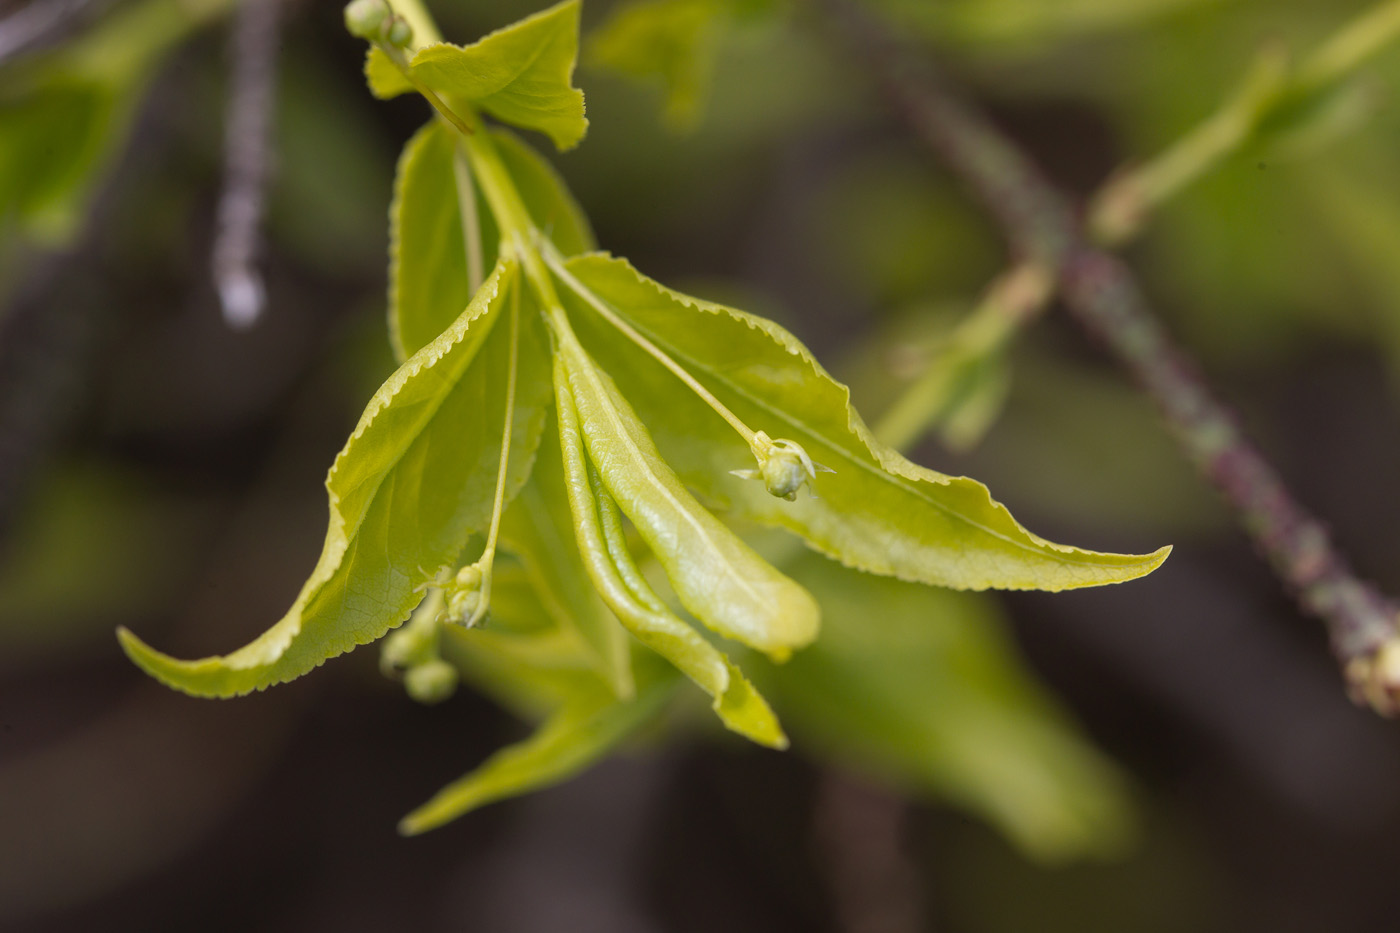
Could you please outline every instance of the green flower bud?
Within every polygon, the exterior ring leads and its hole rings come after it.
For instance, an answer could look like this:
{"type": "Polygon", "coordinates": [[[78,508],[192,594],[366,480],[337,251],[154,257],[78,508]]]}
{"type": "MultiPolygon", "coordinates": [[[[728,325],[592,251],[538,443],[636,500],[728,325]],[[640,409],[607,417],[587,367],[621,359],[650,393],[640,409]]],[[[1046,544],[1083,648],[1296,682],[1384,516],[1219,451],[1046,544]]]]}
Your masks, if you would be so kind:
{"type": "Polygon", "coordinates": [[[795,500],[798,490],[815,478],[816,472],[835,472],[829,468],[814,462],[801,445],[794,441],[783,439],[770,439],[766,433],[760,431],[755,434],[752,448],[759,465],[757,470],[732,470],[733,475],[748,479],[762,479],[768,492],[773,495],[790,501],[795,500]]]}
{"type": "Polygon", "coordinates": [[[767,491],[773,495],[790,501],[795,499],[797,491],[812,477],[799,455],[791,450],[776,448],[773,453],[760,464],[760,469],[767,491]]]}
{"type": "Polygon", "coordinates": [[[380,661],[381,671],[387,676],[392,677],[425,663],[433,658],[435,633],[430,626],[416,625],[411,621],[388,635],[382,642],[380,661]]]}
{"type": "Polygon", "coordinates": [[[455,667],[440,659],[434,659],[409,669],[404,678],[405,687],[409,696],[417,702],[429,705],[441,702],[452,696],[458,686],[459,676],[455,667]]]}
{"type": "Polygon", "coordinates": [[[462,567],[451,581],[444,586],[445,606],[438,618],[441,622],[467,626],[472,624],[481,609],[483,575],[479,566],[473,564],[462,567]]]}
{"type": "Polygon", "coordinates": [[[351,0],[344,9],[344,19],[347,30],[354,36],[372,41],[380,38],[380,30],[385,21],[391,17],[391,10],[386,0],[351,0]]]}
{"type": "Polygon", "coordinates": [[[395,17],[385,25],[384,40],[396,47],[402,48],[408,46],[413,36],[412,28],[406,20],[400,17],[395,17]]]}

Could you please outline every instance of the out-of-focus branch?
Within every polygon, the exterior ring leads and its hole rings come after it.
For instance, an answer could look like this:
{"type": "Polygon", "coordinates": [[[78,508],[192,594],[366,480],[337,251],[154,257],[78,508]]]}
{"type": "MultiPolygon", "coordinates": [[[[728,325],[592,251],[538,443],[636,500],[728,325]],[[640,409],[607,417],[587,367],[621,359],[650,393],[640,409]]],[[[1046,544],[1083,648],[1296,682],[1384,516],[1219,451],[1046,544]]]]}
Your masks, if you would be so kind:
{"type": "Polygon", "coordinates": [[[225,320],[231,328],[244,329],[253,325],[261,315],[267,298],[262,277],[256,266],[261,240],[261,226],[271,165],[271,132],[280,23],[280,0],[242,0],[236,17],[233,42],[233,74],[227,122],[225,154],[225,184],[218,210],[218,230],[212,257],[213,272],[225,320]]]}
{"type": "Polygon", "coordinates": [[[1400,712],[1400,616],[1394,603],[1355,575],[1321,523],[1294,499],[1275,470],[1243,434],[1231,412],[1210,392],[1193,361],[1174,342],[1148,308],[1130,272],[1118,259],[1085,243],[1071,202],[1046,180],[1038,168],[976,109],[963,101],[918,53],[904,46],[885,28],[847,0],[819,0],[838,33],[874,77],[905,124],[956,171],[997,218],[1018,260],[1037,262],[1055,270],[1064,303],[1084,329],[1104,344],[1157,404],[1177,442],[1197,467],[1221,492],[1260,551],[1305,610],[1324,621],[1335,652],[1344,669],[1353,697],[1390,716],[1400,712]]]}
{"type": "Polygon", "coordinates": [[[990,419],[977,418],[978,425],[972,436],[961,438],[946,430],[949,420],[977,389],[977,381],[984,368],[1002,354],[1007,344],[1030,321],[1039,316],[1053,296],[1055,283],[1053,271],[1034,263],[1024,263],[996,277],[976,307],[953,329],[919,375],[883,414],[873,428],[876,437],[893,448],[907,450],[935,426],[944,426],[944,442],[961,448],[973,445],[981,436],[990,419]]]}
{"type": "Polygon", "coordinates": [[[94,5],[106,6],[106,0],[99,4],[94,0],[35,0],[0,20],[0,64],[19,54],[43,43],[65,30],[71,22],[85,18],[94,5]]]}

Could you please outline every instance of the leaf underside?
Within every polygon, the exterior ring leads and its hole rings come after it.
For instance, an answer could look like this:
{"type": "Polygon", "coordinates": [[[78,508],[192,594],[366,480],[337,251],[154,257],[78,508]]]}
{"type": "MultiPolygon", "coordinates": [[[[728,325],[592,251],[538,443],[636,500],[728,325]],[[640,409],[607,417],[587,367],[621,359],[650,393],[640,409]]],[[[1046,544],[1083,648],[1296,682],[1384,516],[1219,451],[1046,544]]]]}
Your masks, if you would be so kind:
{"type": "MultiPolygon", "coordinates": [[[[125,629],[119,633],[124,649],[139,666],[168,685],[198,696],[232,696],[290,680],[335,656],[376,639],[404,620],[421,598],[420,589],[440,565],[456,563],[466,540],[489,522],[503,427],[505,374],[508,363],[508,327],[497,325],[510,289],[519,287],[514,267],[501,264],[455,324],[398,369],[372,398],[356,429],[329,472],[330,523],[321,557],[290,611],[262,636],[230,655],[182,662],[151,649],[125,629]]],[[[506,494],[513,497],[528,476],[550,398],[544,335],[538,319],[526,315],[520,333],[519,375],[506,494]]]]}

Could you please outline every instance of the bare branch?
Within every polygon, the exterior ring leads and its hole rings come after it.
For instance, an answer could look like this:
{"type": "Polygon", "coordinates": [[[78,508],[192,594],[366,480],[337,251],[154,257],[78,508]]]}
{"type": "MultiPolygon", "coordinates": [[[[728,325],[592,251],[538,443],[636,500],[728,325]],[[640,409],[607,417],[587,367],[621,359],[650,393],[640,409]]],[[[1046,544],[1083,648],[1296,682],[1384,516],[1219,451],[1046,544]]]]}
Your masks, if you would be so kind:
{"type": "Polygon", "coordinates": [[[1255,544],[1304,609],[1324,621],[1354,698],[1389,716],[1400,712],[1400,613],[1393,602],[1356,577],[1320,521],[1294,499],[1276,471],[1245,436],[1229,409],[1215,397],[1189,356],[1177,346],[1149,309],[1129,270],[1120,260],[1087,244],[1069,200],[1047,181],[1038,168],[980,113],[954,93],[928,63],[847,0],[822,0],[822,6],[839,25],[839,34],[871,72],[905,124],[960,175],[999,222],[1018,260],[1039,262],[1055,270],[1066,307],[1085,330],[1104,344],[1157,404],[1177,442],[1195,465],[1220,491],[1255,544]]]}
{"type": "Polygon", "coordinates": [[[108,5],[107,0],[36,0],[0,20],[0,64],[53,38],[64,31],[74,21],[86,18],[94,8],[108,5]]]}

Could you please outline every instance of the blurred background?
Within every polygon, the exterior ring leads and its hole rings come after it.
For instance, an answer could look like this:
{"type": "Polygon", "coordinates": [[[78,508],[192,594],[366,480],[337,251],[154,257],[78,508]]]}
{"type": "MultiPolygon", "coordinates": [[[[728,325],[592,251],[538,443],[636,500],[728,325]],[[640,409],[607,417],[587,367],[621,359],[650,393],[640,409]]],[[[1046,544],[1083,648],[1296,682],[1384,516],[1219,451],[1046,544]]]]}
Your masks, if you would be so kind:
{"type": "MultiPolygon", "coordinates": [[[[386,219],[397,151],[428,114],[418,100],[373,101],[362,85],[363,44],[345,34],[336,2],[284,3],[263,253],[267,310],[250,330],[227,327],[211,275],[231,61],[227,4],[144,0],[70,3],[30,48],[10,48],[20,18],[63,1],[0,5],[0,929],[13,930],[969,931],[1392,930],[1400,907],[1400,732],[1348,703],[1319,624],[1303,618],[1113,364],[1055,309],[1014,337],[963,431],[943,425],[913,451],[921,464],[982,479],[1036,533],[1102,550],[1176,549],[1161,571],[1132,584],[1072,593],[966,597],[892,589],[878,598],[819,560],[802,573],[828,610],[828,637],[784,671],[761,671],[795,746],[773,754],[680,715],[572,783],[487,808],[421,838],[399,839],[398,817],[528,728],[472,689],[429,709],[380,676],[372,648],[338,659],[295,683],[233,702],[193,701],[147,680],[117,649],[118,624],[183,657],[227,652],[265,629],[293,600],[325,534],[324,473],[373,390],[394,368],[384,331],[386,219]]],[[[1002,239],[954,180],[906,135],[817,10],[730,2],[674,53],[694,67],[656,80],[608,52],[623,5],[587,0],[580,73],[592,128],[578,150],[550,156],[593,221],[600,244],[667,284],[774,317],[809,343],[872,419],[939,358],[945,336],[1006,263],[1002,239]]],[[[1350,77],[1340,117],[1243,147],[1164,205],[1126,254],[1156,306],[1297,492],[1331,527],[1362,575],[1400,592],[1400,201],[1400,44],[1350,77]]],[[[1158,153],[1222,104],[1265,47],[1309,51],[1367,4],[1340,0],[871,0],[866,5],[940,62],[1069,192],[1087,197],[1120,165],[1158,153]]],[[[539,7],[506,0],[431,5],[447,37],[467,42],[539,7]]]]}

